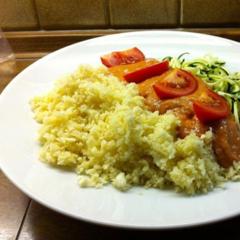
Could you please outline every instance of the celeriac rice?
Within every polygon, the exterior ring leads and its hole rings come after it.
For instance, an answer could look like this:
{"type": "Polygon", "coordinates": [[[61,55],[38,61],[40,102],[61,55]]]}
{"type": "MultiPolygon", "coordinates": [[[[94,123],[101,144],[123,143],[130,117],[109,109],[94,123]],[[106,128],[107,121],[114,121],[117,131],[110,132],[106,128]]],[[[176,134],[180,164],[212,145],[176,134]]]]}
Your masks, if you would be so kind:
{"type": "Polygon", "coordinates": [[[157,188],[171,188],[190,194],[209,191],[228,179],[236,179],[239,166],[237,165],[226,171],[217,164],[211,147],[212,132],[208,131],[199,138],[193,133],[182,139],[176,138],[176,130],[180,122],[172,113],[160,115],[156,112],[151,112],[145,107],[143,97],[139,96],[137,84],[125,84],[112,75],[104,68],[94,68],[83,64],[74,74],[57,81],[54,89],[44,96],[36,97],[30,102],[34,112],[36,121],[40,123],[39,140],[41,145],[40,152],[40,160],[53,165],[72,168],[77,173],[80,186],[85,187],[100,187],[109,183],[121,190],[126,190],[135,185],[157,188]]]}

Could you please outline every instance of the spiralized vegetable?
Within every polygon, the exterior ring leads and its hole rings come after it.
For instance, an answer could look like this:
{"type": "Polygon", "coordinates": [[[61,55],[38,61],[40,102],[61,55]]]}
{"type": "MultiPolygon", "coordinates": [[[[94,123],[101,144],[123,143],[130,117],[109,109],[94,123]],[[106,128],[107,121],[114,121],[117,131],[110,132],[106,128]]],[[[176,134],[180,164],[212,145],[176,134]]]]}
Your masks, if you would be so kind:
{"type": "Polygon", "coordinates": [[[236,121],[239,126],[240,112],[240,72],[230,73],[226,70],[225,66],[225,62],[221,60],[216,57],[210,55],[206,55],[202,57],[191,60],[187,60],[183,57],[188,53],[184,53],[176,57],[167,56],[162,60],[169,60],[171,67],[184,69],[191,72],[196,75],[200,77],[212,90],[216,92],[227,100],[231,108],[231,110],[234,115],[236,121]]]}

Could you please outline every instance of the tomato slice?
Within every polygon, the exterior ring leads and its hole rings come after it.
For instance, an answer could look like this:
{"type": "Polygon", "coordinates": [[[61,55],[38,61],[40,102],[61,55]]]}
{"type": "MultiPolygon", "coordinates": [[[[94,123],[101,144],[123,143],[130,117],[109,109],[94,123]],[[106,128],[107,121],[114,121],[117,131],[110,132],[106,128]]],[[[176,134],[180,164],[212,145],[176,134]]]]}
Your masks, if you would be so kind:
{"type": "Polygon", "coordinates": [[[198,82],[196,78],[190,73],[186,71],[179,69],[173,69],[164,74],[158,82],[153,85],[153,87],[156,93],[160,99],[167,99],[179,97],[191,94],[192,93],[196,90],[198,86],[198,82]]]}
{"type": "Polygon", "coordinates": [[[138,83],[143,81],[147,79],[155,76],[160,75],[169,69],[169,63],[168,61],[164,61],[153,65],[138,69],[138,70],[128,73],[124,75],[124,79],[129,82],[133,82],[138,83]]]}
{"type": "Polygon", "coordinates": [[[136,47],[122,51],[117,51],[101,56],[101,61],[105,66],[110,67],[124,64],[128,64],[135,63],[146,59],[143,53],[136,47]]]}
{"type": "Polygon", "coordinates": [[[201,122],[206,123],[207,123],[225,118],[230,114],[230,108],[226,100],[222,97],[216,93],[210,90],[206,90],[208,91],[200,96],[200,99],[193,102],[193,108],[196,115],[201,122]]]}

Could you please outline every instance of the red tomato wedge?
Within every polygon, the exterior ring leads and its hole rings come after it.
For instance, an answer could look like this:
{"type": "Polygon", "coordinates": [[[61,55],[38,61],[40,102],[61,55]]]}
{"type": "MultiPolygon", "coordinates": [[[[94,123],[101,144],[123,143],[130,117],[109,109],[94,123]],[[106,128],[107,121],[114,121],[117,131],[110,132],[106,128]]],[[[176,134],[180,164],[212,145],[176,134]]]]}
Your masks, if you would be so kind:
{"type": "Polygon", "coordinates": [[[136,47],[122,51],[117,51],[101,56],[101,61],[105,66],[110,67],[124,64],[128,64],[135,63],[146,59],[143,53],[136,47]]]}
{"type": "Polygon", "coordinates": [[[216,93],[210,90],[209,89],[206,93],[201,96],[200,96],[199,100],[194,101],[193,104],[193,108],[196,115],[201,122],[206,123],[207,123],[225,118],[230,114],[230,108],[226,100],[222,97],[216,93]]]}
{"type": "Polygon", "coordinates": [[[138,83],[143,81],[147,79],[155,76],[160,75],[169,69],[169,63],[168,61],[164,61],[147,67],[141,68],[135,71],[128,73],[124,75],[124,79],[128,82],[133,82],[138,83]]]}
{"type": "Polygon", "coordinates": [[[198,82],[196,78],[190,73],[186,71],[179,69],[172,69],[174,70],[169,70],[166,74],[162,75],[162,79],[161,76],[159,81],[153,85],[153,87],[156,93],[160,99],[167,99],[179,97],[188,95],[192,93],[196,90],[198,86],[198,82]]]}

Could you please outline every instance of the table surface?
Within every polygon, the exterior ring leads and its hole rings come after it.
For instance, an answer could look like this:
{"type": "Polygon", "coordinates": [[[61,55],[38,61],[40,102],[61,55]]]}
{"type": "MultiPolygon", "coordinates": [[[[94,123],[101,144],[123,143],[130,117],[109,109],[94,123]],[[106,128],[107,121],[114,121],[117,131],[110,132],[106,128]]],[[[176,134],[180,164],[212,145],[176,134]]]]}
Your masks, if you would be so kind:
{"type": "MultiPolygon", "coordinates": [[[[145,231],[129,230],[106,227],[92,224],[70,218],[55,212],[43,206],[32,200],[15,187],[4,175],[0,169],[0,240],[24,239],[49,240],[55,239],[59,240],[64,239],[126,239],[134,238],[143,239],[149,239],[158,237],[177,236],[179,237],[189,235],[189,236],[198,235],[207,235],[218,232],[219,233],[234,235],[239,236],[238,226],[240,228],[240,217],[235,218],[210,225],[184,229],[159,231],[145,231]]],[[[0,93],[5,87],[13,78],[17,74],[38,59],[17,59],[16,61],[10,62],[3,67],[0,67],[0,93]]]]}

